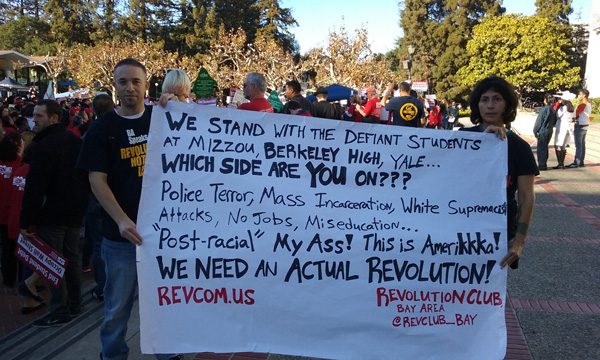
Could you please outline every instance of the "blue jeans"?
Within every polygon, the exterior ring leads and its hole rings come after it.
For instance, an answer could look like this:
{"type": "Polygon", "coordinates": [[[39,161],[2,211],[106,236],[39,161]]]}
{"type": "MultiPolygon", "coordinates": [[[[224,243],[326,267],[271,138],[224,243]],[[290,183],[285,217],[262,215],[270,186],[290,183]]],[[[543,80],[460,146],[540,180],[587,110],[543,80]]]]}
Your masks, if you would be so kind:
{"type": "Polygon", "coordinates": [[[576,125],[574,129],[574,138],[576,149],[575,158],[574,163],[579,166],[584,165],[585,151],[585,140],[587,132],[588,126],[583,126],[583,127],[576,125]]]}
{"type": "MultiPolygon", "coordinates": [[[[105,264],[106,274],[106,281],[104,289],[105,316],[101,327],[100,334],[102,346],[103,360],[127,360],[129,349],[125,340],[127,329],[127,325],[131,312],[137,287],[136,254],[135,245],[129,242],[116,242],[104,238],[102,242],[102,258],[105,264]]],[[[156,354],[156,358],[160,360],[169,359],[174,354],[156,354]]]]}
{"type": "Polygon", "coordinates": [[[539,131],[538,142],[537,147],[538,167],[547,167],[548,151],[548,147],[550,140],[552,136],[552,128],[544,128],[539,131]]]}

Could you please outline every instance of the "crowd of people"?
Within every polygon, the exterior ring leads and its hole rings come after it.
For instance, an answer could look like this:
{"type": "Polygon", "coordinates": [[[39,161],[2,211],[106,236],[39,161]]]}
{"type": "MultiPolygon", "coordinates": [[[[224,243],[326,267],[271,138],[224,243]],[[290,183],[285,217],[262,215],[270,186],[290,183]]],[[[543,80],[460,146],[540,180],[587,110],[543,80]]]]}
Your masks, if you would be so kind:
{"type": "MultiPolygon", "coordinates": [[[[37,100],[35,96],[25,99],[10,97],[0,108],[3,114],[3,130],[0,139],[0,168],[2,172],[0,183],[0,238],[2,246],[2,280],[4,286],[17,289],[23,300],[22,313],[27,314],[47,306],[38,292],[46,288],[38,275],[27,266],[17,261],[15,249],[19,234],[29,239],[37,236],[69,260],[66,279],[57,290],[51,287],[51,312],[65,321],[81,313],[80,286],[82,272],[90,272],[94,236],[89,235],[95,226],[85,226],[86,236],[80,236],[84,217],[88,223],[93,219],[93,212],[85,213],[88,194],[87,175],[73,170],[84,134],[98,115],[115,107],[112,98],[107,95],[99,95],[93,101],[72,99],[60,104],[52,100],[37,100]],[[86,240],[80,255],[80,239],[86,240]]],[[[102,271],[95,271],[99,291],[93,292],[101,299],[103,284],[100,279],[102,271]]],[[[94,268],[102,268],[94,258],[94,268]]]]}
{"type": "MultiPolygon", "coordinates": [[[[312,103],[301,94],[301,84],[294,79],[285,83],[285,97],[287,101],[281,112],[287,114],[301,115],[321,118],[378,124],[386,124],[402,126],[425,127],[433,129],[447,129],[452,130],[458,123],[460,107],[454,100],[450,104],[445,100],[434,100],[431,104],[411,90],[411,83],[390,84],[386,90],[381,95],[373,86],[366,89],[364,98],[359,95],[353,95],[344,105],[337,101],[329,102],[327,97],[328,93],[326,88],[318,87],[313,95],[318,99],[312,103]],[[388,105],[390,98],[392,102],[388,105]]],[[[264,91],[266,91],[266,81],[262,75],[252,72],[256,78],[256,84],[262,84],[265,90],[256,95],[264,99],[264,91]]],[[[243,103],[237,109],[252,110],[243,103]]],[[[244,86],[252,84],[247,77],[244,86]]],[[[250,100],[245,91],[246,98],[250,100]]],[[[267,104],[267,108],[272,109],[267,104]]]]}
{"type": "MultiPolygon", "coordinates": [[[[23,300],[22,313],[30,313],[46,306],[40,296],[40,277],[18,261],[14,253],[18,235],[30,240],[37,237],[64,256],[68,261],[63,280],[58,288],[51,288],[50,311],[32,324],[40,327],[61,326],[81,314],[81,273],[93,265],[96,284],[91,294],[106,305],[100,336],[103,359],[124,359],[129,354],[125,336],[137,286],[136,249],[144,241],[135,227],[141,192],[143,165],[133,162],[126,156],[128,150],[146,144],[153,107],[146,104],[145,95],[149,86],[145,67],[135,59],[121,60],[114,68],[114,83],[120,104],[116,107],[109,95],[98,95],[92,100],[74,100],[60,104],[53,100],[23,101],[2,109],[3,135],[0,145],[0,236],[2,244],[2,277],[4,286],[17,288],[23,300]],[[84,231],[85,244],[83,253],[79,252],[82,227],[84,231]],[[33,118],[33,132],[27,119],[33,118]]],[[[508,141],[508,173],[511,180],[507,189],[509,250],[499,265],[516,267],[524,245],[534,206],[533,180],[539,171],[530,146],[508,128],[515,119],[518,102],[513,87],[500,77],[488,77],[476,86],[470,98],[471,120],[475,126],[460,130],[493,133],[508,141]]],[[[300,82],[291,79],[285,86],[286,101],[281,113],[357,122],[437,129],[453,129],[459,118],[459,106],[454,102],[437,101],[430,107],[412,91],[409,83],[390,84],[380,97],[373,87],[367,89],[365,99],[354,95],[347,106],[327,101],[328,90],[318,87],[314,103],[302,96],[300,82]]],[[[586,105],[576,111],[567,92],[561,99],[561,106],[542,109],[540,113],[538,156],[540,170],[544,170],[552,127],[558,122],[555,142],[559,166],[563,166],[568,130],[562,123],[571,123],[576,117],[575,140],[580,139],[574,165],[583,166],[586,118],[588,125],[591,111],[585,89],[581,94],[586,105]],[[546,143],[546,152],[539,148],[546,143]]],[[[238,110],[275,112],[265,95],[268,83],[260,73],[252,72],[244,78],[243,93],[248,102],[240,105],[238,110]]],[[[163,94],[158,104],[165,106],[168,101],[188,101],[192,82],[182,70],[173,70],[168,73],[163,83],[163,94]]],[[[178,359],[182,356],[171,354],[157,354],[158,359],[178,359]]]]}

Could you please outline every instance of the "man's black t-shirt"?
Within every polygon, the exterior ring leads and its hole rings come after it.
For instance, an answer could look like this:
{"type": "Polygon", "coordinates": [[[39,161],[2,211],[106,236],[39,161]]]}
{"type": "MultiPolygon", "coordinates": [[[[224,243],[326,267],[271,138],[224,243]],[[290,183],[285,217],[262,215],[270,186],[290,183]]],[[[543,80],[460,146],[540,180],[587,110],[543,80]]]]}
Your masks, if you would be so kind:
{"type": "MultiPolygon", "coordinates": [[[[77,168],[91,172],[107,173],[107,182],[117,201],[123,210],[132,221],[136,222],[142,186],[142,177],[144,169],[146,153],[146,148],[152,109],[147,105],[142,116],[134,119],[124,118],[113,111],[105,113],[102,117],[95,121],[86,133],[81,153],[77,164],[77,168]]],[[[103,211],[103,236],[114,241],[129,241],[120,236],[118,226],[107,213],[103,211]]]]}
{"type": "Polygon", "coordinates": [[[413,127],[419,127],[421,123],[421,120],[424,116],[424,112],[422,102],[417,98],[410,96],[403,96],[399,97],[390,98],[385,105],[385,110],[392,111],[393,117],[392,121],[393,125],[413,127]]]}

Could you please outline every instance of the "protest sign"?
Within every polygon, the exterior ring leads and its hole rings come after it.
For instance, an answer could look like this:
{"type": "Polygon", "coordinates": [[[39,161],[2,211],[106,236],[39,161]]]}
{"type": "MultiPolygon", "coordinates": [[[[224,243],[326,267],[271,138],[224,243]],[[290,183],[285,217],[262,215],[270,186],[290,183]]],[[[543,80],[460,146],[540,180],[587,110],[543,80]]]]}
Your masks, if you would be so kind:
{"type": "Polygon", "coordinates": [[[233,96],[231,101],[232,105],[236,106],[236,107],[244,103],[248,102],[248,101],[245,97],[243,91],[241,90],[236,89],[233,93],[233,96]]]}
{"type": "Polygon", "coordinates": [[[57,288],[62,280],[68,260],[66,259],[38,238],[34,237],[32,241],[25,240],[22,235],[19,235],[15,252],[18,259],[37,273],[47,282],[51,285],[57,288]]]}
{"type": "Polygon", "coordinates": [[[418,92],[427,92],[428,90],[428,82],[426,81],[413,81],[411,85],[412,90],[414,90],[418,92]]]}
{"type": "Polygon", "coordinates": [[[199,105],[217,106],[217,98],[212,98],[208,99],[197,99],[196,102],[199,105]]]}
{"type": "Polygon", "coordinates": [[[279,98],[278,94],[276,91],[272,91],[268,97],[267,99],[275,111],[278,112],[282,109],[284,105],[283,104],[279,98]]]}
{"type": "Polygon", "coordinates": [[[506,252],[506,143],[489,134],[431,130],[327,120],[286,115],[201,107],[192,104],[170,103],[166,108],[154,107],[137,225],[145,243],[138,248],[138,263],[141,339],[143,353],[231,352],[252,351],[341,359],[382,359],[399,358],[502,359],[507,344],[504,317],[506,272],[497,265],[506,252]]]}
{"type": "Polygon", "coordinates": [[[210,76],[205,68],[201,68],[195,81],[194,82],[192,91],[193,91],[197,98],[201,99],[202,98],[208,98],[212,97],[213,92],[214,88],[218,83],[213,79],[210,76]]]}
{"type": "Polygon", "coordinates": [[[426,103],[428,108],[432,108],[435,107],[436,95],[434,94],[428,94],[430,95],[426,95],[425,100],[426,103]]]}

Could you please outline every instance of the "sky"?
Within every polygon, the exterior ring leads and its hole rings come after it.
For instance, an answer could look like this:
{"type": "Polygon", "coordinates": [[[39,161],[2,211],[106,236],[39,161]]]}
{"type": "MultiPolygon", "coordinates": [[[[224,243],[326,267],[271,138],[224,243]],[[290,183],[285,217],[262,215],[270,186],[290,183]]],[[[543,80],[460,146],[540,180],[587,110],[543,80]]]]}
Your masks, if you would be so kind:
{"type": "MultiPolygon", "coordinates": [[[[378,0],[371,2],[356,0],[284,0],[279,3],[283,7],[292,9],[292,15],[299,25],[290,29],[300,45],[302,55],[312,48],[326,46],[329,32],[339,30],[343,25],[349,34],[353,34],[357,28],[365,27],[368,31],[372,51],[381,53],[385,53],[393,49],[396,41],[402,33],[399,24],[399,13],[398,0],[378,0]]],[[[570,18],[572,23],[589,22],[591,15],[593,0],[572,0],[572,6],[574,11],[570,18]]],[[[503,5],[509,13],[519,13],[525,15],[533,15],[535,11],[535,0],[504,0],[503,5]]]]}

